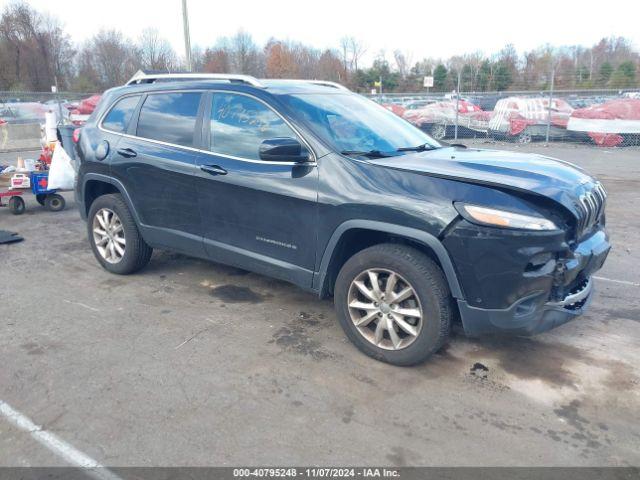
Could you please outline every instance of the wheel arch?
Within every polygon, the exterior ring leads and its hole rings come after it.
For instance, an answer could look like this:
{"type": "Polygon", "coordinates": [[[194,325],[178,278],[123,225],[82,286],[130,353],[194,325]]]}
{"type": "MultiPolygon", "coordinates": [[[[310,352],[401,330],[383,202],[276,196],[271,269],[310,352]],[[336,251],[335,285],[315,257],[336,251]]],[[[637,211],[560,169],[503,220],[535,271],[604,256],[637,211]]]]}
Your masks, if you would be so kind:
{"type": "Polygon", "coordinates": [[[92,204],[98,197],[109,194],[120,194],[123,198],[134,218],[137,225],[140,226],[140,221],[137,212],[133,206],[131,199],[123,184],[114,178],[104,175],[92,173],[86,175],[83,180],[82,197],[82,214],[85,219],[87,217],[92,204]]]}
{"type": "Polygon", "coordinates": [[[331,296],[338,272],[346,260],[359,251],[379,243],[401,243],[418,249],[433,259],[442,269],[453,297],[463,300],[464,296],[452,262],[447,251],[438,238],[422,230],[381,222],[366,220],[349,220],[340,225],[334,232],[327,244],[321,259],[318,273],[314,276],[313,287],[322,297],[331,296]]]}

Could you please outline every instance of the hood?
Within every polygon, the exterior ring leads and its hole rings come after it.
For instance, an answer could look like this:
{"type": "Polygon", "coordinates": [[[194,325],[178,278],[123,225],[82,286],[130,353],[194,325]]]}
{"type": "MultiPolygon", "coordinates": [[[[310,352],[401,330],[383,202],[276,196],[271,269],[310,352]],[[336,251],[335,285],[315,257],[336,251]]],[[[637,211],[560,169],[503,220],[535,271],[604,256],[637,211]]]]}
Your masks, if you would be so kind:
{"type": "Polygon", "coordinates": [[[370,163],[390,168],[459,180],[471,183],[498,186],[502,188],[541,195],[560,203],[575,215],[579,215],[577,208],[580,195],[592,189],[597,183],[595,179],[578,167],[572,164],[541,155],[493,150],[467,149],[452,147],[445,148],[393,157],[369,160],[370,163]]]}

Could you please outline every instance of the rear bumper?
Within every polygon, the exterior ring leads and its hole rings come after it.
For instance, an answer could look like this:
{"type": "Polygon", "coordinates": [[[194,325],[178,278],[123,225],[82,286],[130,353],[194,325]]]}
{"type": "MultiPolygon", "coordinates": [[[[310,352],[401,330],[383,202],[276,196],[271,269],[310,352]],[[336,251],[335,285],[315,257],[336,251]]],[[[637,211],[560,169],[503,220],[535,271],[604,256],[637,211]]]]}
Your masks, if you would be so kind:
{"type": "Polygon", "coordinates": [[[466,334],[472,336],[497,333],[519,335],[534,335],[554,328],[575,319],[586,311],[594,295],[593,273],[601,268],[611,248],[605,232],[600,231],[578,245],[573,252],[573,258],[566,260],[560,283],[548,290],[533,292],[515,302],[506,309],[487,309],[469,305],[466,300],[458,299],[458,307],[466,334]]]}

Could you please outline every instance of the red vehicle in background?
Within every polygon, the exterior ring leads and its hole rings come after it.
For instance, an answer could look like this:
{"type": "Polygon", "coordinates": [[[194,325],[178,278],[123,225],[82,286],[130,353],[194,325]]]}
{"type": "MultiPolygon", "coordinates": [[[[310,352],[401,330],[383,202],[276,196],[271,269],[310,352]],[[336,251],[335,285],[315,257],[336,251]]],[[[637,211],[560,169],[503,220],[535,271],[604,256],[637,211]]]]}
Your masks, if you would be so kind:
{"type": "Polygon", "coordinates": [[[75,109],[71,110],[70,114],[70,118],[73,124],[78,125],[82,125],[87,119],[91,113],[93,113],[101,98],[101,95],[96,94],[82,100],[75,109]]]}
{"type": "Polygon", "coordinates": [[[437,102],[426,105],[422,108],[406,110],[403,117],[410,122],[429,134],[436,139],[441,139],[454,136],[456,120],[458,121],[458,137],[475,137],[479,133],[486,134],[488,116],[489,112],[485,112],[478,106],[468,101],[460,99],[437,102]]]}
{"type": "Polygon", "coordinates": [[[401,117],[403,117],[405,113],[406,109],[401,105],[396,104],[392,103],[385,103],[380,105],[384,106],[383,107],[391,111],[395,114],[401,117]]]}
{"type": "Polygon", "coordinates": [[[573,111],[569,119],[567,129],[576,132],[584,132],[593,140],[596,145],[606,147],[640,145],[640,99],[634,98],[622,98],[580,109],[573,111]]]}

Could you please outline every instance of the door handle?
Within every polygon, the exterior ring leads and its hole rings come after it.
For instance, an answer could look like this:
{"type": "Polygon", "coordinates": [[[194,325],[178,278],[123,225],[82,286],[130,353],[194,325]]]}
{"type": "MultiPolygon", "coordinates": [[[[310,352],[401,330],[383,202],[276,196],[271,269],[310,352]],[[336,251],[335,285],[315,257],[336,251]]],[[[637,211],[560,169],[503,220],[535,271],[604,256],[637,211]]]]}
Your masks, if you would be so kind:
{"type": "Polygon", "coordinates": [[[227,170],[217,165],[201,165],[200,168],[203,171],[212,175],[225,175],[227,174],[227,170]]]}
{"type": "Polygon", "coordinates": [[[137,154],[133,149],[129,148],[122,148],[117,150],[117,153],[121,156],[127,158],[132,158],[137,156],[137,154]]]}

